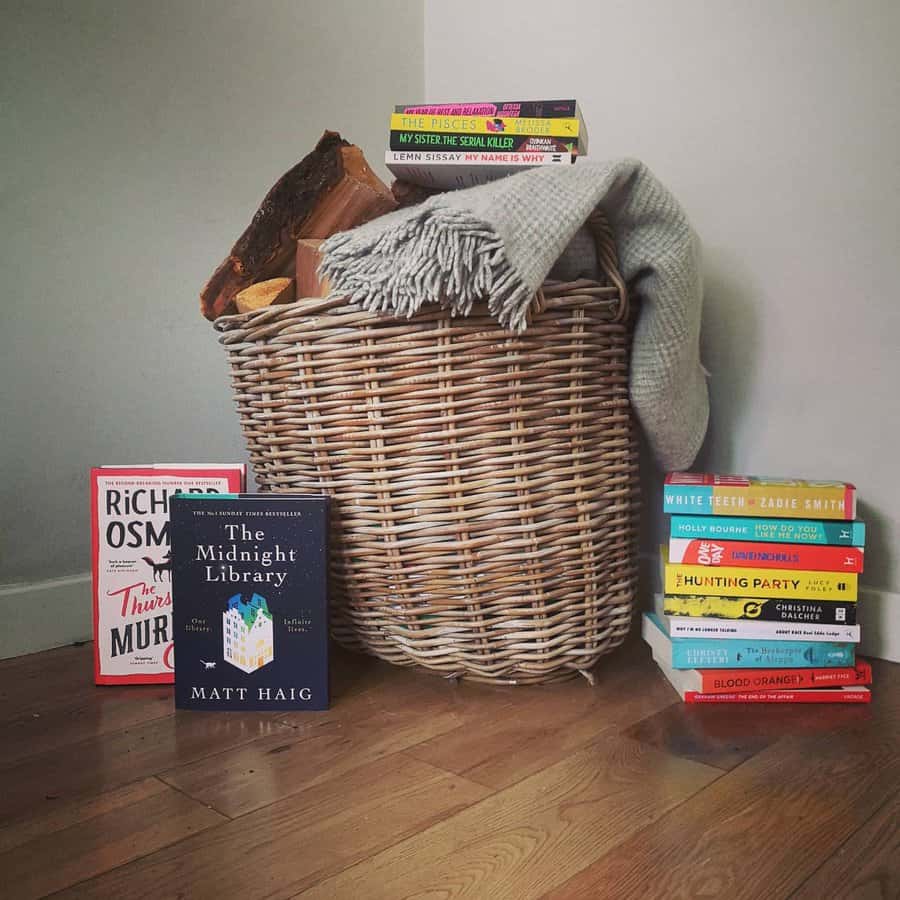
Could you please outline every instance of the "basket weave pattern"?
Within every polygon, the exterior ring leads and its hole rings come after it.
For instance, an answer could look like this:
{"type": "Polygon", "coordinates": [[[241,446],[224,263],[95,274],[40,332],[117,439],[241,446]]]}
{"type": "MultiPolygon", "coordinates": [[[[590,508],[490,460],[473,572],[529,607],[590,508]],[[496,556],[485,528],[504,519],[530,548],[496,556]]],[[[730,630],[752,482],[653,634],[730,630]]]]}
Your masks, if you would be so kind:
{"type": "Polygon", "coordinates": [[[629,630],[635,579],[637,461],[628,392],[629,315],[625,290],[616,269],[614,243],[601,220],[594,222],[604,281],[546,282],[534,301],[529,329],[518,335],[502,329],[483,307],[462,319],[436,308],[404,321],[366,312],[341,300],[310,299],[216,320],[228,354],[238,410],[259,487],[264,491],[323,493],[332,496],[331,575],[332,635],[341,643],[401,665],[420,665],[447,675],[494,682],[540,683],[587,672],[599,657],[621,642],[629,630]]]}

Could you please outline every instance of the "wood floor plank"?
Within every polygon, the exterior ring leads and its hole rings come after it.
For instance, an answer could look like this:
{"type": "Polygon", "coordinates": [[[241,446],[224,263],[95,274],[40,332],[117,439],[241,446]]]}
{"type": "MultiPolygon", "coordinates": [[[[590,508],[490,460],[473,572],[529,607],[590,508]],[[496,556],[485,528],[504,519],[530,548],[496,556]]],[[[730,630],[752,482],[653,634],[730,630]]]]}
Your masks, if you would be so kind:
{"type": "Polygon", "coordinates": [[[230,817],[241,816],[323,781],[407,748],[459,726],[462,720],[457,712],[426,708],[384,711],[378,716],[358,722],[310,719],[287,730],[206,759],[161,773],[162,780],[230,817]]]}
{"type": "MultiPolygon", "coordinates": [[[[871,707],[842,707],[842,725],[827,734],[785,736],[725,775],[673,812],[645,828],[547,895],[555,900],[594,900],[609,884],[616,884],[616,898],[723,896],[732,899],[787,896],[823,865],[879,808],[900,781],[900,678],[886,677],[871,707]]],[[[755,706],[743,710],[748,717],[755,715],[755,706]]],[[[876,690],[881,680],[876,667],[876,690]]]]}
{"type": "Polygon", "coordinates": [[[312,786],[302,792],[107,873],[63,893],[62,897],[131,900],[152,896],[218,900],[235,896],[245,900],[286,898],[480,800],[487,789],[402,755],[388,757],[312,786]]]}
{"type": "Polygon", "coordinates": [[[453,898],[459,896],[526,899],[537,897],[626,838],[630,834],[697,792],[722,773],[698,763],[664,756],[646,745],[616,737],[603,738],[552,766],[489,797],[446,820],[314,886],[299,896],[314,898],[363,897],[369,900],[429,897],[453,898]]]}
{"type": "Polygon", "coordinates": [[[175,715],[38,754],[0,768],[0,823],[16,818],[30,811],[39,813],[48,803],[63,802],[98,794],[182,764],[187,764],[263,737],[292,733],[289,727],[262,715],[180,712],[175,715]]]}
{"type": "Polygon", "coordinates": [[[130,803],[110,803],[104,811],[94,809],[84,818],[74,821],[51,835],[38,834],[0,855],[0,867],[5,885],[18,900],[42,897],[181,840],[190,835],[227,821],[224,817],[160,783],[162,790],[145,792],[130,803]]]}
{"type": "Polygon", "coordinates": [[[841,900],[853,898],[872,900],[896,900],[900,895],[900,792],[895,794],[792,895],[791,900],[841,900]]]}
{"type": "Polygon", "coordinates": [[[670,754],[692,759],[728,771],[786,735],[826,733],[840,727],[848,715],[847,708],[839,705],[817,704],[804,705],[776,704],[754,706],[748,715],[748,706],[740,704],[729,705],[685,704],[679,701],[623,731],[625,735],[650,744],[670,754]]]}
{"type": "Polygon", "coordinates": [[[558,761],[607,731],[620,729],[678,701],[670,686],[647,664],[649,654],[642,645],[630,645],[601,660],[594,672],[597,682],[593,687],[582,680],[517,690],[508,714],[488,716],[482,721],[418,745],[409,752],[415,757],[496,789],[504,788],[558,761]]]}

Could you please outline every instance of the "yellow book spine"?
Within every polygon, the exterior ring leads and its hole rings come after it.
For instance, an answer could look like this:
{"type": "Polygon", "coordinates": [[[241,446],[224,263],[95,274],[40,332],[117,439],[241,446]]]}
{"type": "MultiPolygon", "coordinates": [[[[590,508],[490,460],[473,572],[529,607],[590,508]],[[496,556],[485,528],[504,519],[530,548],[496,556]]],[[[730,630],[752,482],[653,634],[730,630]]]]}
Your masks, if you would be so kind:
{"type": "Polygon", "coordinates": [[[450,132],[457,133],[526,135],[577,138],[582,134],[580,118],[521,118],[503,117],[428,115],[395,113],[391,115],[390,126],[392,131],[450,132]]]}
{"type": "Polygon", "coordinates": [[[712,504],[713,510],[732,515],[740,515],[744,509],[761,516],[795,518],[844,518],[846,489],[844,485],[806,487],[801,490],[791,486],[753,483],[748,487],[735,487],[716,485],[712,490],[712,504]]]}
{"type": "Polygon", "coordinates": [[[666,563],[664,571],[664,593],[669,594],[710,595],[728,597],[752,597],[756,598],[836,600],[853,601],[857,599],[858,578],[856,573],[791,570],[780,570],[746,567],[714,567],[666,563]]]}

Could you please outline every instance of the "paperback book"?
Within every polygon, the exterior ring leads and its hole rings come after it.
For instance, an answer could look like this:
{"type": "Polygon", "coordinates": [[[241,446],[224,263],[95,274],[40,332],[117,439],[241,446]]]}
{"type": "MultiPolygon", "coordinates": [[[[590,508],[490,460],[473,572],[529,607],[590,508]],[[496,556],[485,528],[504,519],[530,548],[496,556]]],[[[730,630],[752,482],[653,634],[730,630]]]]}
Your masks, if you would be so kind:
{"type": "Polygon", "coordinates": [[[802,688],[792,687],[760,690],[746,689],[707,692],[695,689],[694,685],[693,670],[679,670],[673,668],[654,656],[654,660],[664,675],[685,703],[868,703],[871,699],[869,688],[858,684],[839,686],[817,686],[802,688]]]}
{"type": "Polygon", "coordinates": [[[543,118],[582,117],[578,102],[572,98],[568,100],[541,100],[489,101],[435,104],[401,104],[394,107],[394,113],[446,116],[486,116],[543,118]]]}
{"type": "Polygon", "coordinates": [[[855,547],[861,550],[865,544],[865,522],[858,520],[850,522],[822,521],[807,519],[756,518],[736,516],[672,515],[670,519],[670,534],[672,539],[705,539],[800,544],[833,545],[855,547]]]}
{"type": "Polygon", "coordinates": [[[545,166],[567,166],[573,162],[573,155],[569,153],[513,153],[388,151],[384,154],[386,167],[399,179],[423,186],[448,190],[485,184],[528,169],[545,166]]]}
{"type": "Polygon", "coordinates": [[[671,537],[668,546],[669,563],[713,566],[762,567],[773,569],[793,569],[859,573],[863,571],[863,547],[844,547],[786,543],[775,545],[770,543],[733,540],[690,539],[671,537]]]}
{"type": "Polygon", "coordinates": [[[786,600],[688,595],[664,595],[662,612],[669,616],[709,617],[729,619],[763,620],[773,622],[806,622],[810,623],[856,625],[857,602],[820,601],[808,600],[786,600]]]}
{"type": "Polygon", "coordinates": [[[855,662],[855,644],[846,642],[822,642],[758,639],[735,639],[670,637],[666,630],[667,618],[645,612],[642,619],[642,636],[653,649],[654,655],[671,667],[679,669],[708,668],[785,668],[808,667],[828,668],[853,666],[855,662]]]}
{"type": "Polygon", "coordinates": [[[756,620],[686,617],[667,617],[666,630],[671,637],[708,638],[727,640],[762,640],[824,642],[845,642],[858,643],[860,638],[859,625],[792,623],[756,620]]]}
{"type": "Polygon", "coordinates": [[[202,710],[322,710],[329,706],[327,575],[328,500],[324,497],[270,493],[259,495],[180,495],[172,499],[173,590],[175,635],[178,658],[175,682],[176,708],[202,710]]]}
{"type": "Polygon", "coordinates": [[[667,474],[664,484],[664,512],[710,515],[843,520],[853,520],[856,516],[856,489],[852,484],[833,481],[814,481],[770,478],[766,477],[700,474],[677,472],[667,474]]]}
{"type": "Polygon", "coordinates": [[[390,131],[448,132],[459,134],[500,134],[555,137],[578,140],[583,152],[587,152],[585,131],[582,120],[576,117],[561,117],[557,118],[435,115],[400,113],[393,113],[390,118],[390,131]]]}
{"type": "Polygon", "coordinates": [[[675,595],[689,594],[774,599],[802,599],[835,600],[849,602],[856,601],[858,592],[858,577],[856,573],[801,570],[773,570],[755,567],[688,565],[674,564],[667,561],[667,548],[663,548],[664,570],[664,593],[675,595]]]}
{"type": "Polygon", "coordinates": [[[737,669],[677,669],[679,681],[684,689],[702,693],[726,693],[783,690],[804,690],[812,688],[830,688],[848,686],[870,685],[872,681],[872,666],[866,661],[858,660],[854,667],[834,668],[737,669]]]}
{"type": "Polygon", "coordinates": [[[390,131],[389,148],[395,151],[431,151],[508,153],[512,152],[525,153],[571,153],[576,156],[581,148],[578,140],[548,136],[493,134],[474,134],[446,132],[390,131]]]}
{"type": "Polygon", "coordinates": [[[244,464],[153,464],[133,466],[97,466],[90,471],[93,596],[94,674],[96,684],[145,683],[171,683],[174,679],[170,531],[170,500],[178,493],[223,493],[243,491],[246,473],[244,464]]]}

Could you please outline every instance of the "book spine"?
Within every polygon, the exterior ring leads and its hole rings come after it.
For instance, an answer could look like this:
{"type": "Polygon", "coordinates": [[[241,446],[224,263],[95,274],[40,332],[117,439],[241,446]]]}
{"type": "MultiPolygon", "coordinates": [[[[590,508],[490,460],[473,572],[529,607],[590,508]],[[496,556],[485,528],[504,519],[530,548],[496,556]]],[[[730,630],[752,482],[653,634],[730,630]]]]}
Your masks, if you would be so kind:
{"type": "Polygon", "coordinates": [[[693,691],[686,691],[684,695],[684,703],[869,703],[872,695],[868,689],[862,688],[830,689],[811,689],[764,691],[744,691],[728,693],[704,693],[693,691]]]}
{"type": "Polygon", "coordinates": [[[863,569],[863,549],[858,547],[846,548],[798,544],[781,544],[774,546],[770,543],[734,540],[718,541],[698,539],[670,538],[668,556],[670,563],[711,566],[761,567],[776,569],[790,569],[860,573],[863,569]]]}
{"type": "Polygon", "coordinates": [[[581,115],[576,100],[539,100],[537,101],[489,101],[464,103],[409,105],[395,105],[394,113],[429,115],[474,116],[502,116],[548,118],[575,117],[581,115]]]}
{"type": "Polygon", "coordinates": [[[468,162],[463,157],[485,157],[493,154],[441,154],[445,159],[436,158],[438,154],[386,151],[385,161],[387,168],[399,179],[428,187],[449,190],[485,184],[536,167],[548,165],[570,165],[572,160],[571,154],[503,154],[508,160],[468,162]],[[417,162],[409,157],[430,157],[427,161],[417,162]]]}
{"type": "Polygon", "coordinates": [[[725,668],[730,669],[753,668],[828,668],[853,666],[855,661],[855,645],[848,643],[760,640],[748,641],[699,638],[683,638],[671,640],[673,668],[725,668]]]}
{"type": "Polygon", "coordinates": [[[672,515],[670,519],[670,534],[672,538],[689,539],[729,539],[759,542],[794,543],[848,546],[862,548],[865,544],[865,523],[861,521],[839,522],[767,518],[723,517],[695,515],[672,515]]]}
{"type": "Polygon", "coordinates": [[[390,119],[390,131],[446,132],[480,134],[504,134],[558,137],[576,139],[583,133],[581,119],[574,117],[548,118],[526,117],[457,116],[435,115],[417,115],[401,113],[393,113],[390,119]]]}
{"type": "Polygon", "coordinates": [[[832,625],[813,623],[779,622],[751,620],[687,617],[668,617],[668,630],[671,638],[688,637],[702,637],[726,640],[786,640],[816,642],[859,642],[860,630],[858,625],[832,625]]]}
{"type": "Polygon", "coordinates": [[[853,668],[843,668],[745,669],[741,670],[707,669],[697,670],[701,678],[701,687],[703,693],[718,693],[740,691],[757,691],[837,687],[871,684],[872,672],[869,662],[858,661],[853,668]]]}
{"type": "Polygon", "coordinates": [[[858,578],[856,573],[798,570],[788,571],[749,567],[687,565],[667,563],[664,570],[664,593],[675,595],[694,594],[733,597],[750,597],[772,599],[832,600],[851,602],[857,600],[858,578]]]}
{"type": "Polygon", "coordinates": [[[393,151],[428,150],[435,152],[443,151],[510,152],[569,152],[577,154],[581,148],[581,141],[577,139],[526,135],[490,134],[473,134],[449,132],[424,132],[404,130],[390,132],[389,147],[393,151]]]}
{"type": "Polygon", "coordinates": [[[668,484],[664,486],[664,513],[690,513],[704,515],[751,516],[839,520],[851,520],[855,518],[855,487],[844,484],[823,485],[807,484],[785,485],[760,484],[738,485],[668,484]]]}
{"type": "Polygon", "coordinates": [[[857,602],[798,600],[785,600],[686,595],[665,595],[663,599],[663,613],[671,616],[708,617],[786,622],[851,625],[856,624],[857,602]]]}

